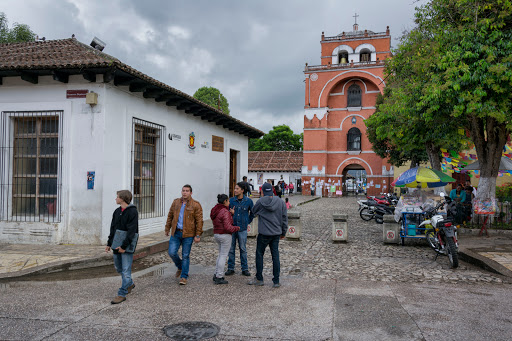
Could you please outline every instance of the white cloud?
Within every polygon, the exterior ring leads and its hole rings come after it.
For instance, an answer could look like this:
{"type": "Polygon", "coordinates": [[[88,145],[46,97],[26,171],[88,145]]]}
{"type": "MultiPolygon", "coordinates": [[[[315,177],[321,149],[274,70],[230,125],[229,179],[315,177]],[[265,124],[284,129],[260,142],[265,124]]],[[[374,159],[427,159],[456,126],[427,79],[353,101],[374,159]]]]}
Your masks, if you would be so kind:
{"type": "Polygon", "coordinates": [[[156,53],[149,53],[151,54],[147,54],[145,59],[149,62],[152,63],[158,67],[162,69],[164,69],[168,67],[172,64],[173,61],[171,57],[167,55],[164,55],[156,53]]]}
{"type": "Polygon", "coordinates": [[[200,84],[204,82],[206,78],[204,77],[210,74],[215,64],[214,56],[207,50],[197,47],[193,47],[190,52],[183,57],[179,63],[182,77],[192,83],[200,84]]]}
{"type": "Polygon", "coordinates": [[[183,39],[185,40],[188,39],[191,37],[190,31],[183,27],[177,26],[170,26],[167,30],[168,34],[170,35],[170,39],[175,40],[172,38],[183,39]]]}

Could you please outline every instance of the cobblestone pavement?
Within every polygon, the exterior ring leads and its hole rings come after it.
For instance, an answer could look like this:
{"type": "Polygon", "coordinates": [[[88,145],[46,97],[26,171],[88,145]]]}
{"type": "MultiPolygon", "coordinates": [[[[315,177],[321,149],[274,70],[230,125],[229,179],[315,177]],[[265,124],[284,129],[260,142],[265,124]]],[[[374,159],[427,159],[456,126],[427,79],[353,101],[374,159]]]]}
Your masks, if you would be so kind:
{"type": "MultiPolygon", "coordinates": [[[[376,224],[374,220],[365,223],[358,215],[358,206],[354,197],[324,198],[292,208],[301,212],[301,218],[303,225],[303,233],[300,241],[283,240],[280,244],[281,277],[315,278],[394,282],[420,282],[469,283],[484,283],[501,284],[510,280],[483,270],[461,261],[458,269],[450,269],[447,257],[441,255],[435,260],[435,252],[429,248],[424,240],[406,240],[406,246],[388,245],[382,244],[382,225],[376,224]],[[348,214],[348,243],[332,243],[332,213],[341,213],[348,214]]],[[[198,244],[194,244],[191,254],[191,264],[214,267],[217,255],[217,246],[212,237],[206,237],[198,244]]],[[[255,274],[255,265],[254,261],[256,238],[249,238],[247,246],[250,273],[255,274]]],[[[269,281],[272,277],[272,264],[269,249],[266,250],[264,268],[264,277],[269,281]]],[[[170,260],[165,252],[146,257],[142,262],[155,263],[164,262],[170,260]]],[[[236,272],[240,274],[239,256],[237,251],[237,259],[236,272]]]]}

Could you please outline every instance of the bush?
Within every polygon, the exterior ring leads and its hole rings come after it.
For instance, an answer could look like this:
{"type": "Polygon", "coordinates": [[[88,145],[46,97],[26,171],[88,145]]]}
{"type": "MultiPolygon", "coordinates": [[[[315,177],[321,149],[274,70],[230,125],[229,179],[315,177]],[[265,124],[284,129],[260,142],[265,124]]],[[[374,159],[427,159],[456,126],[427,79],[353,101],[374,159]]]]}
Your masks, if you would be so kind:
{"type": "Polygon", "coordinates": [[[512,201],[512,183],[506,183],[496,187],[496,197],[501,201],[512,201]]]}

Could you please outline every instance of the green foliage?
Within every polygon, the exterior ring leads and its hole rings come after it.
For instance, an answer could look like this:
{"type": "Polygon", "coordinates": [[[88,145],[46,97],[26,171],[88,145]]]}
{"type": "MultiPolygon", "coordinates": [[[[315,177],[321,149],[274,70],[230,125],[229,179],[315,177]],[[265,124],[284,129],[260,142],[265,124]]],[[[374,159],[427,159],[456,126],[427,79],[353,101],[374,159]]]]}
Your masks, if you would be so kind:
{"type": "Polygon", "coordinates": [[[429,160],[433,168],[440,169],[440,147],[458,151],[467,146],[467,138],[459,133],[460,126],[459,122],[450,118],[448,107],[439,105],[431,107],[428,116],[424,107],[418,101],[421,97],[425,87],[430,83],[432,75],[430,69],[431,65],[435,64],[437,56],[433,55],[432,51],[434,43],[430,36],[430,32],[417,28],[402,35],[398,49],[394,51],[393,57],[386,62],[387,85],[384,96],[378,99],[376,112],[366,121],[368,137],[373,146],[373,150],[381,157],[389,157],[389,162],[395,166],[399,166],[410,160],[414,163],[429,160]]]}
{"type": "Polygon", "coordinates": [[[303,144],[303,134],[294,134],[290,127],[286,125],[280,125],[278,126],[274,126],[272,130],[269,133],[258,139],[249,139],[249,151],[298,151],[302,150],[303,144]]]}
{"type": "Polygon", "coordinates": [[[392,88],[387,87],[383,96],[379,94],[376,102],[377,108],[376,112],[365,121],[367,128],[367,135],[373,149],[377,155],[383,158],[388,158],[389,163],[397,167],[401,166],[410,161],[414,164],[429,160],[424,145],[411,145],[409,149],[400,148],[394,141],[403,141],[403,131],[401,128],[401,123],[399,117],[388,112],[381,111],[381,106],[384,101],[384,96],[389,97],[392,88]]]}
{"type": "Polygon", "coordinates": [[[9,27],[7,18],[3,12],[0,12],[0,43],[4,43],[23,42],[35,41],[36,36],[34,32],[32,32],[29,26],[25,24],[14,23],[11,29],[9,27]]]}
{"type": "Polygon", "coordinates": [[[435,120],[442,114],[466,129],[470,134],[480,160],[486,160],[481,171],[481,178],[489,178],[497,176],[501,151],[512,128],[512,4],[510,0],[432,0],[427,4],[418,9],[416,15],[417,31],[424,34],[431,41],[428,46],[431,62],[425,65],[424,71],[429,80],[423,84],[418,101],[418,107],[423,109],[428,119],[435,120]]]}
{"type": "Polygon", "coordinates": [[[219,98],[220,100],[220,110],[224,113],[228,115],[230,114],[228,101],[218,89],[213,87],[205,87],[207,86],[199,88],[194,94],[193,97],[215,108],[219,108],[219,98]]]}
{"type": "Polygon", "coordinates": [[[512,183],[505,183],[500,186],[496,186],[496,196],[499,200],[503,201],[504,200],[508,200],[508,201],[512,200],[512,183]]]}

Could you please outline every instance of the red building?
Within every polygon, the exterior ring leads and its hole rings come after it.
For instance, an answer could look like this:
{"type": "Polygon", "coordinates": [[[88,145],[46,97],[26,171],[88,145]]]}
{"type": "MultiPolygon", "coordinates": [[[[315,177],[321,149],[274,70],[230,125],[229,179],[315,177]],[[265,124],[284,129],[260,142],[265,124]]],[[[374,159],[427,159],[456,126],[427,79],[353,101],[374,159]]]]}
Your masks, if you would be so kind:
{"type": "Polygon", "coordinates": [[[311,66],[305,65],[305,102],[304,135],[302,179],[304,184],[303,195],[311,194],[311,189],[315,190],[317,195],[320,188],[326,195],[327,188],[331,189],[336,186],[338,190],[343,188],[345,192],[355,190],[359,187],[366,187],[368,194],[372,195],[389,191],[389,185],[393,180],[393,167],[373,152],[367,137],[364,120],[374,113],[377,95],[382,92],[385,86],[384,71],[384,61],[391,56],[390,47],[391,38],[389,28],[384,32],[378,33],[366,30],[360,31],[356,22],[352,32],[345,32],[332,37],[321,36],[321,65],[311,66]]]}

